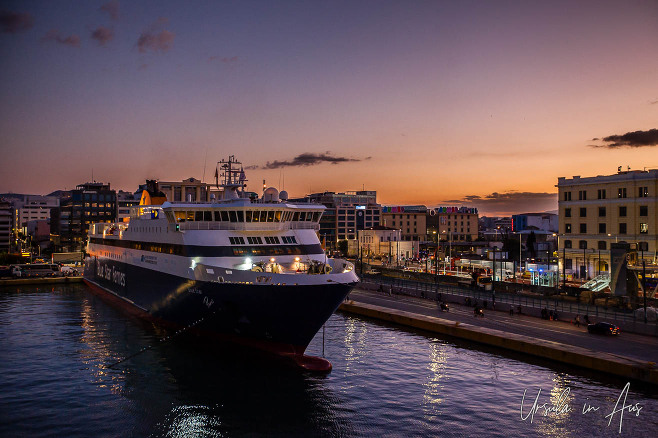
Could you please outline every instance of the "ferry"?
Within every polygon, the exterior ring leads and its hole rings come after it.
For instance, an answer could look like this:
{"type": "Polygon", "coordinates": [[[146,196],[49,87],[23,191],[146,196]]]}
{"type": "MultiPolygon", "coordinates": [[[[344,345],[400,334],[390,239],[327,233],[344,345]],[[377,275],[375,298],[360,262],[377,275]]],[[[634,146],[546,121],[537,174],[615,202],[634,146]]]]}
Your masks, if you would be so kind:
{"type": "Polygon", "coordinates": [[[303,355],[309,343],[359,280],[351,262],[327,256],[318,238],[319,221],[325,207],[321,205],[288,203],[286,192],[270,187],[260,197],[246,190],[246,178],[241,164],[233,156],[219,162],[215,175],[220,195],[209,202],[171,202],[158,190],[156,181],[148,181],[139,205],[132,208],[128,222],[90,224],[86,251],[84,281],[94,289],[114,297],[140,315],[170,326],[185,328],[193,326],[195,332],[231,342],[235,342],[287,357],[308,370],[331,371],[331,363],[323,358],[303,355]],[[219,170],[223,180],[219,184],[219,170]]]}

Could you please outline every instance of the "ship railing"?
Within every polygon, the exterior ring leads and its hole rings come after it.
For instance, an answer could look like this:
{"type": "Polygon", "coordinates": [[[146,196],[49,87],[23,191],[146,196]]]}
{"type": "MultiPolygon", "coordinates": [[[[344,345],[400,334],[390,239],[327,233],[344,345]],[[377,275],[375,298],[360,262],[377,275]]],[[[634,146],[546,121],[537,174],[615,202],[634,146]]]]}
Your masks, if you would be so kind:
{"type": "Polygon", "coordinates": [[[319,224],[315,223],[297,222],[267,223],[221,222],[207,221],[192,221],[188,222],[178,222],[180,231],[193,230],[251,230],[274,231],[280,231],[292,229],[310,229],[319,230],[319,224]]]}

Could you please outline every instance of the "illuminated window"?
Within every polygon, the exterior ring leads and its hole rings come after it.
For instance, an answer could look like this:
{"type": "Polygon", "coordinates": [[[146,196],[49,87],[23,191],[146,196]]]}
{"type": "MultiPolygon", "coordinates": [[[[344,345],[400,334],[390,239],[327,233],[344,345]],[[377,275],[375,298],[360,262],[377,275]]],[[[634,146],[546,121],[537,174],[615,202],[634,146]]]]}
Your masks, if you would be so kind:
{"type": "Polygon", "coordinates": [[[646,223],[640,223],[640,233],[643,234],[647,234],[648,232],[648,224],[646,223]]]}

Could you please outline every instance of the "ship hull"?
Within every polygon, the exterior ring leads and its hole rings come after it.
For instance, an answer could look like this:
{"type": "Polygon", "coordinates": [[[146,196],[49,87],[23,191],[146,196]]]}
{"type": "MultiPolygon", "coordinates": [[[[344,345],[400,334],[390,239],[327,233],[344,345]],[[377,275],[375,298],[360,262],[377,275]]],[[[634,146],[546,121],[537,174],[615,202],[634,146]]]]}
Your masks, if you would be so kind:
{"type": "MultiPolygon", "coordinates": [[[[345,298],[355,284],[330,283],[313,285],[271,285],[226,283],[193,280],[109,259],[88,257],[85,269],[85,281],[101,293],[108,293],[140,315],[174,327],[191,327],[192,332],[249,346],[279,354],[292,356],[303,366],[307,361],[302,360],[304,351],[317,332],[345,298]]],[[[308,368],[328,366],[311,360],[308,368]]]]}

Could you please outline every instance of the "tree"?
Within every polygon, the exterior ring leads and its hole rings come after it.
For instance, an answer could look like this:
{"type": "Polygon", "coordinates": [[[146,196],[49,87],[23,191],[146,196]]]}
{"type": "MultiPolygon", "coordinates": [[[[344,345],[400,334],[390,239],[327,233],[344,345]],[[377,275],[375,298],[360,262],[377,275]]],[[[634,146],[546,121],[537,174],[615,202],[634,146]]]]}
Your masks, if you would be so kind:
{"type": "Polygon", "coordinates": [[[348,252],[348,241],[346,240],[340,240],[338,243],[338,248],[340,252],[341,252],[343,256],[346,256],[348,252]]]}
{"type": "Polygon", "coordinates": [[[528,237],[526,244],[527,251],[530,258],[536,258],[536,237],[533,230],[531,232],[528,237]]]}

